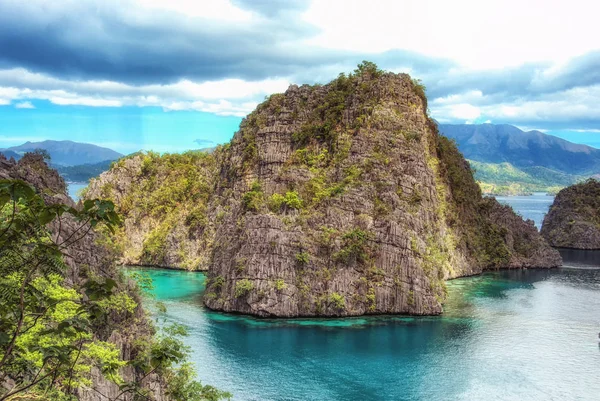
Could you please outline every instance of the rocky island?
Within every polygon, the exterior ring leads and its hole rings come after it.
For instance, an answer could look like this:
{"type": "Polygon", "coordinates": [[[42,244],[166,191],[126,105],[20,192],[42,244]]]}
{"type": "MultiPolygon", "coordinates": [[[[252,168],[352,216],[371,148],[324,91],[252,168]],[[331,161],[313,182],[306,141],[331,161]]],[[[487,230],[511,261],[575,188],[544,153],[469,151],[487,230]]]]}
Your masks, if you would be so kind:
{"type": "Polygon", "coordinates": [[[600,249],[600,180],[590,179],[584,182],[570,186],[558,192],[553,203],[544,219],[541,231],[541,234],[551,246],[578,249],[600,249]]]}
{"type": "Polygon", "coordinates": [[[231,142],[210,154],[189,153],[183,172],[172,166],[172,156],[137,155],[119,162],[91,185],[86,196],[104,195],[114,200],[126,217],[125,232],[114,243],[135,262],[183,266],[209,271],[204,301],[210,309],[264,316],[346,316],[395,313],[423,315],[442,313],[446,279],[476,274],[485,270],[504,268],[555,267],[561,264],[560,256],[539,235],[532,222],[524,222],[512,209],[482,195],[469,166],[452,141],[439,134],[435,122],[428,117],[424,87],[406,75],[380,71],[374,64],[365,62],[351,75],[342,74],[328,85],[292,85],[285,93],[272,95],[244,120],[231,142]],[[126,232],[137,232],[133,239],[126,232]],[[168,173],[163,166],[173,167],[168,173]]]}

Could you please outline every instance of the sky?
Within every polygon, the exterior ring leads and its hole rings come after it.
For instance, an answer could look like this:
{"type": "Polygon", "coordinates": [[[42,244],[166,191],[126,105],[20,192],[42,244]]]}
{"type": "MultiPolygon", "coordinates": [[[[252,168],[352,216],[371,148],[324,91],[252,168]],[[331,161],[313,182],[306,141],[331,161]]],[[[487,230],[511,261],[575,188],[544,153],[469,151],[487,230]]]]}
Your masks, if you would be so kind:
{"type": "Polygon", "coordinates": [[[243,117],[271,93],[283,92],[291,84],[327,83],[341,72],[350,72],[363,60],[373,61],[381,68],[395,72],[406,72],[423,81],[427,89],[431,116],[441,123],[509,123],[526,130],[535,129],[600,148],[600,45],[597,22],[600,2],[589,0],[485,0],[368,0],[212,0],[208,1],[160,0],[0,0],[0,149],[29,141],[65,139],[94,143],[127,153],[143,149],[171,152],[207,147],[229,141],[243,117]]]}

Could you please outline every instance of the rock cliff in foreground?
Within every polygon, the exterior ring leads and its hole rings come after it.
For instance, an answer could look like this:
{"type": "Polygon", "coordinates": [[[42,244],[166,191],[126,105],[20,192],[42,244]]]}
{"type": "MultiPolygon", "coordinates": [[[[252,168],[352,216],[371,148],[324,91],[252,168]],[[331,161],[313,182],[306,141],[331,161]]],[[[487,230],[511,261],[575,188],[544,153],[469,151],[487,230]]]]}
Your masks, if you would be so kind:
{"type": "Polygon", "coordinates": [[[121,264],[136,265],[146,265],[181,268],[191,270],[207,270],[214,236],[214,215],[207,212],[208,201],[212,194],[218,174],[217,162],[220,150],[210,153],[199,151],[191,151],[179,154],[138,153],[119,160],[112,165],[111,169],[91,181],[83,196],[88,199],[101,198],[113,200],[124,220],[124,226],[113,238],[113,244],[119,255],[121,264]]]}
{"type": "Polygon", "coordinates": [[[209,203],[209,214],[220,213],[209,270],[205,304],[212,309],[266,316],[342,316],[389,313],[441,314],[446,279],[479,273],[487,269],[559,266],[561,262],[558,253],[547,245],[530,221],[525,222],[509,208],[482,196],[467,163],[451,141],[438,134],[436,125],[426,114],[427,106],[423,88],[406,74],[385,73],[366,63],[350,76],[343,76],[324,86],[292,86],[283,94],[274,94],[245,119],[224,153],[215,190],[209,203]]]}
{"type": "MultiPolygon", "coordinates": [[[[98,318],[90,323],[88,332],[94,339],[113,344],[120,353],[119,359],[129,363],[142,354],[143,349],[139,344],[152,338],[154,332],[140,304],[141,300],[132,283],[124,280],[115,267],[111,253],[102,246],[96,243],[99,238],[94,232],[90,232],[69,244],[64,251],[64,261],[67,269],[61,272],[66,287],[85,293],[85,289],[90,280],[113,280],[116,284],[115,294],[119,293],[122,299],[131,299],[135,306],[132,310],[111,313],[105,318],[98,318]]],[[[0,179],[23,180],[33,187],[42,195],[47,205],[59,204],[75,207],[75,203],[67,196],[65,182],[56,171],[48,167],[42,156],[28,152],[17,162],[7,159],[0,155],[0,179]]],[[[118,384],[107,379],[101,372],[99,367],[93,366],[88,378],[91,382],[72,391],[80,401],[98,401],[108,399],[116,399],[130,401],[134,395],[122,393],[118,384]]],[[[126,365],[120,372],[124,381],[138,381],[142,388],[148,390],[148,400],[165,401],[169,399],[165,394],[164,383],[155,373],[147,375],[132,365],[126,365]]],[[[60,222],[53,222],[49,228],[57,243],[65,243],[75,235],[80,235],[80,224],[65,214],[60,222]]],[[[10,375],[4,376],[4,372],[0,372],[3,380],[0,384],[0,395],[5,390],[21,383],[13,383],[10,375]]],[[[22,394],[9,399],[42,399],[33,395],[29,398],[22,394]]],[[[64,390],[60,381],[55,386],[64,390]]],[[[44,341],[48,341],[49,336],[43,337],[44,341]]],[[[41,317],[46,312],[40,312],[41,317]]],[[[65,347],[69,344],[60,344],[65,347]]]]}
{"type": "Polygon", "coordinates": [[[581,249],[600,249],[600,181],[590,179],[588,181],[565,188],[558,193],[543,222],[541,234],[551,246],[581,249]]]}

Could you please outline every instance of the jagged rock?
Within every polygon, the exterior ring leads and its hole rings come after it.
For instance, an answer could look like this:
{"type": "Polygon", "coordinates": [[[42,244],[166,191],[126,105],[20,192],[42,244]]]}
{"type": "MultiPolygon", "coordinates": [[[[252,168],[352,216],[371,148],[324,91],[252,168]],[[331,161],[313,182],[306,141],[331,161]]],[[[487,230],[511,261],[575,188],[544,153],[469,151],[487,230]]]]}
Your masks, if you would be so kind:
{"type": "Polygon", "coordinates": [[[591,179],[583,183],[573,185],[562,190],[557,194],[553,203],[544,219],[541,231],[541,235],[553,246],[560,247],[582,249],[600,249],[600,181],[591,179]]]}
{"type": "Polygon", "coordinates": [[[426,100],[420,87],[405,74],[395,74],[366,69],[323,86],[292,86],[283,94],[273,95],[244,120],[224,155],[219,181],[211,205],[227,211],[216,231],[204,303],[211,309],[265,316],[343,316],[386,313],[441,314],[445,290],[444,280],[497,268],[553,267],[561,264],[560,256],[544,242],[531,222],[525,222],[508,207],[501,206],[493,199],[483,199],[468,165],[453,143],[438,134],[436,125],[426,114],[426,100]]]}
{"type": "Polygon", "coordinates": [[[401,313],[421,315],[442,313],[446,279],[480,273],[486,269],[560,266],[560,255],[546,244],[530,221],[525,222],[511,210],[490,198],[483,198],[468,163],[450,140],[438,134],[436,123],[426,115],[427,105],[423,88],[406,74],[383,73],[367,63],[350,76],[341,76],[328,85],[292,86],[283,94],[274,94],[244,120],[231,142],[200,161],[187,161],[179,167],[187,172],[179,174],[172,164],[182,162],[174,155],[138,155],[124,160],[91,184],[87,196],[108,196],[114,200],[126,217],[124,262],[143,263],[209,269],[204,302],[211,309],[265,316],[346,316],[368,314],[401,313]],[[158,199],[194,170],[196,179],[207,184],[197,199],[194,191],[174,195],[160,211],[148,206],[147,199],[158,199]],[[193,218],[199,210],[201,225],[193,229],[193,218]],[[201,262],[182,263],[186,256],[201,262]],[[156,252],[156,238],[160,238],[160,252],[156,252]]]}

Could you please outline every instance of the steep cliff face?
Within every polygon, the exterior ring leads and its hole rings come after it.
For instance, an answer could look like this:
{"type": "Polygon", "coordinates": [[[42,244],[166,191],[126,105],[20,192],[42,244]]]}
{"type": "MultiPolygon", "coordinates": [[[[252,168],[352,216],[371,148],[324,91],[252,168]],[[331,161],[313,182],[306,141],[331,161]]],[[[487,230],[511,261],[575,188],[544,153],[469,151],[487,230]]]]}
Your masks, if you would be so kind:
{"type": "Polygon", "coordinates": [[[84,195],[86,199],[101,198],[113,200],[124,219],[124,226],[113,239],[115,248],[120,256],[120,263],[134,265],[149,265],[182,268],[192,270],[206,270],[212,247],[212,241],[214,237],[214,215],[209,214],[207,210],[208,200],[212,193],[217,175],[217,161],[221,151],[209,153],[198,151],[179,154],[167,154],[161,156],[155,153],[142,153],[122,159],[115,163],[110,170],[91,181],[84,195]]]}
{"type": "Polygon", "coordinates": [[[541,231],[541,235],[553,246],[560,247],[583,249],[600,249],[600,181],[591,179],[586,182],[570,186],[559,192],[544,219],[541,231]]]}
{"type": "Polygon", "coordinates": [[[219,214],[204,303],[213,309],[265,316],[341,316],[382,313],[436,314],[441,312],[445,291],[444,279],[477,273],[490,268],[552,267],[560,265],[560,256],[542,240],[531,222],[525,222],[509,208],[501,206],[493,199],[483,199],[466,162],[453,143],[438,135],[436,126],[427,116],[423,88],[406,74],[385,73],[366,63],[350,76],[342,76],[326,86],[292,86],[283,94],[273,95],[245,119],[223,156],[219,180],[208,210],[219,214]]]}
{"type": "MultiPolygon", "coordinates": [[[[82,292],[86,283],[91,277],[114,280],[119,290],[133,299],[137,305],[132,312],[112,313],[105,322],[91,322],[92,335],[99,340],[115,344],[121,355],[121,360],[132,361],[140,351],[135,341],[153,336],[153,330],[148,323],[144,310],[140,305],[141,300],[136,292],[134,284],[123,279],[115,268],[114,257],[105,247],[98,244],[99,237],[91,230],[87,235],[69,245],[64,252],[64,261],[67,267],[63,274],[66,286],[82,292]]],[[[50,205],[57,203],[75,207],[75,203],[67,196],[65,182],[56,171],[48,167],[42,156],[28,153],[17,162],[9,160],[0,155],[0,179],[21,179],[34,187],[38,193],[42,194],[46,204],[50,205]]],[[[121,394],[119,400],[133,400],[133,395],[123,394],[119,385],[106,379],[97,367],[92,367],[91,375],[92,385],[75,390],[77,399],[84,401],[100,401],[121,394]]],[[[126,366],[120,371],[124,381],[141,381],[142,385],[150,391],[149,395],[156,401],[167,401],[161,379],[155,374],[151,374],[141,379],[144,375],[132,366],[126,366]]],[[[64,243],[82,233],[79,223],[65,215],[59,223],[53,222],[49,228],[55,242],[64,243]]]]}

